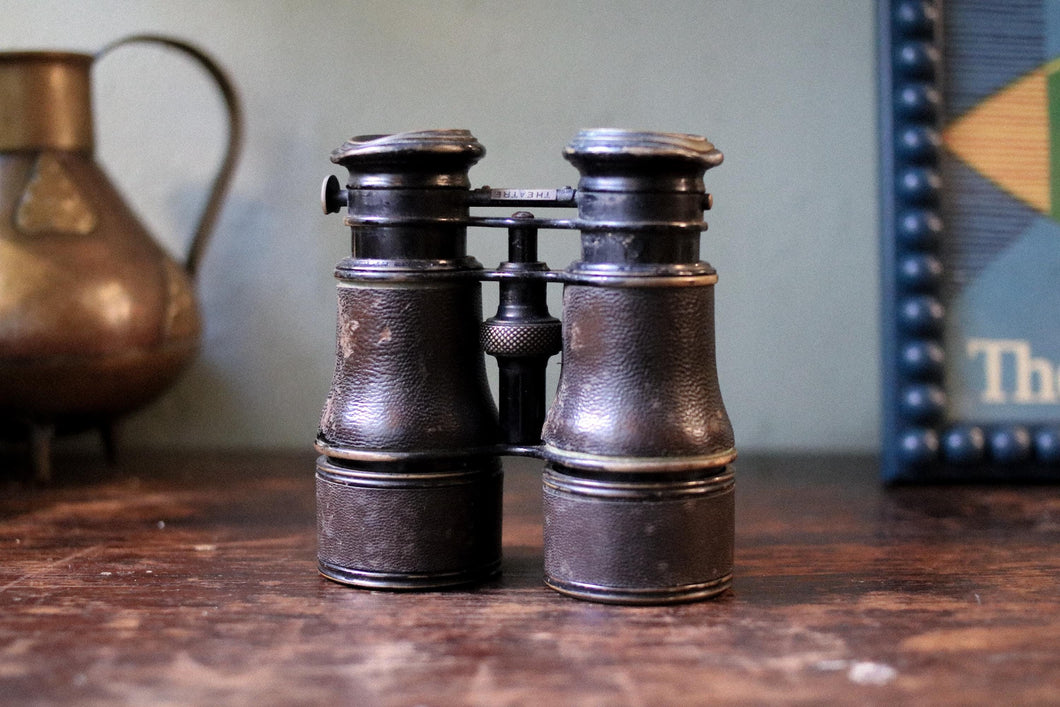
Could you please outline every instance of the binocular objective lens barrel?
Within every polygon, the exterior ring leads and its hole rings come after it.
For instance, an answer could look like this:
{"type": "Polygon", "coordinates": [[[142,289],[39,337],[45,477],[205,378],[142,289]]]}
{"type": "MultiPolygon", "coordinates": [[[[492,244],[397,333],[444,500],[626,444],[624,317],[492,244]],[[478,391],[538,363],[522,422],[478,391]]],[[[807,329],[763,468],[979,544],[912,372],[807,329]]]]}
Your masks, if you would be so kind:
{"type": "Polygon", "coordinates": [[[502,471],[498,459],[473,460],[462,464],[424,466],[389,464],[346,466],[321,455],[317,462],[318,562],[320,573],[333,580],[365,588],[426,590],[447,588],[480,582],[500,571],[502,471]]]}
{"type": "Polygon", "coordinates": [[[442,130],[354,138],[333,153],[332,160],[350,170],[346,193],[341,200],[333,184],[325,193],[333,204],[344,201],[352,234],[352,254],[336,267],[338,302],[335,375],[322,415],[316,447],[321,453],[316,469],[319,570],[330,579],[360,587],[394,589],[438,589],[474,583],[495,575],[500,569],[502,474],[497,452],[497,411],[488,387],[478,336],[482,318],[480,265],[465,253],[469,168],[485,151],[467,130],[442,130]]]}
{"type": "Polygon", "coordinates": [[[544,532],[546,584],[578,598],[617,603],[649,604],[688,601],[718,595],[731,586],[734,536],[734,478],[729,464],[735,457],[733,434],[721,397],[715,366],[713,268],[699,260],[699,237],[706,200],[702,179],[704,170],[721,162],[721,155],[705,139],[687,135],[603,130],[582,132],[564,154],[581,172],[577,195],[582,234],[582,259],[568,270],[570,278],[564,288],[562,369],[559,388],[544,427],[544,532]]]}

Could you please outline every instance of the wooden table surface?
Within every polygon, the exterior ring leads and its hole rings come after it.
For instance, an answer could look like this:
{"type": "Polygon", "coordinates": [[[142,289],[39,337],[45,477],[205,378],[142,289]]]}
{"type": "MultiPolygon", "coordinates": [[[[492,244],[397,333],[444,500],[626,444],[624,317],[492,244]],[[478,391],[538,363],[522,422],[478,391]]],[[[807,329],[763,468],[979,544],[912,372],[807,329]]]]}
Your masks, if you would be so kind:
{"type": "Polygon", "coordinates": [[[737,557],[734,590],[716,601],[668,607],[635,608],[585,603],[543,588],[538,464],[510,459],[506,480],[503,578],[473,591],[409,594],[355,590],[327,581],[316,574],[312,452],[298,454],[213,454],[127,457],[116,467],[59,459],[51,488],[0,480],[0,703],[138,704],[654,705],[731,703],[960,704],[1060,704],[1060,487],[882,488],[872,459],[832,457],[743,457],[737,464],[737,557]]]}

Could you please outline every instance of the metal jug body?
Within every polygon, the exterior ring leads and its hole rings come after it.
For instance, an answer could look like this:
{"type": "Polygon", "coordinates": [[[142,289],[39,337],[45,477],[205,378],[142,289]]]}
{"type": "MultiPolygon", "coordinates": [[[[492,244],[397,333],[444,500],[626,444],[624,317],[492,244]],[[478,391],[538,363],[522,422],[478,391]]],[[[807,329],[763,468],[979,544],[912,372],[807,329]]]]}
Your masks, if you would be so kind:
{"type": "Polygon", "coordinates": [[[230,146],[208,208],[209,223],[200,225],[188,262],[179,263],[158,245],[95,160],[90,70],[98,58],[123,43],[152,42],[183,49],[219,72],[210,59],[179,41],[150,36],[123,39],[96,55],[62,52],[0,52],[0,430],[9,435],[28,434],[35,438],[34,461],[38,477],[48,476],[47,443],[52,433],[97,427],[107,430],[114,420],[149,403],[169,387],[196,355],[202,324],[194,290],[194,269],[234,166],[240,135],[238,103],[226,78],[222,89],[230,109],[230,146]]]}
{"type": "Polygon", "coordinates": [[[0,249],[0,409],[5,415],[61,420],[82,417],[119,415],[143,404],[168,386],[196,351],[201,324],[190,279],[187,273],[157,245],[94,160],[90,81],[91,55],[44,52],[0,53],[0,249]]]}

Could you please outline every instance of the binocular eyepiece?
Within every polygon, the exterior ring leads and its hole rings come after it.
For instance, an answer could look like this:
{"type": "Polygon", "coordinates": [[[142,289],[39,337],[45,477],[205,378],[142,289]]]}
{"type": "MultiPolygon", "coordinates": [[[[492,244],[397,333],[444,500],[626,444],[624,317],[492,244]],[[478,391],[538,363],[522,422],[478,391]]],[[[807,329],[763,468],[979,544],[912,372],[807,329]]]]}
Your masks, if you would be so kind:
{"type": "Polygon", "coordinates": [[[602,129],[581,131],[563,153],[581,174],[576,189],[472,189],[467,173],[486,150],[464,129],[354,137],[331,155],[350,172],[345,188],[329,176],[321,192],[325,213],[343,210],[352,234],[352,253],[337,265],[338,307],[335,372],[317,436],[318,567],[324,576],[353,586],[393,589],[439,589],[483,581],[500,571],[503,454],[543,458],[545,583],[563,593],[588,600],[641,605],[715,597],[732,584],[734,438],[717,383],[713,325],[714,269],[699,256],[704,211],[712,205],[703,183],[704,172],[723,158],[707,139],[693,135],[602,129]],[[537,233],[540,228],[580,230],[581,259],[559,272],[537,260],[537,233]],[[468,226],[508,229],[508,261],[488,271],[465,249],[468,226]],[[508,217],[472,216],[475,207],[577,207],[576,219],[545,219],[521,210],[508,217]],[[560,383],[551,407],[545,400],[545,370],[550,357],[562,351],[560,383]],[[481,284],[496,280],[500,299],[496,315],[482,322],[481,284]],[[562,323],[548,312],[547,284],[563,284],[562,323]],[[499,389],[496,404],[488,387],[483,352],[497,358],[499,389]]]}

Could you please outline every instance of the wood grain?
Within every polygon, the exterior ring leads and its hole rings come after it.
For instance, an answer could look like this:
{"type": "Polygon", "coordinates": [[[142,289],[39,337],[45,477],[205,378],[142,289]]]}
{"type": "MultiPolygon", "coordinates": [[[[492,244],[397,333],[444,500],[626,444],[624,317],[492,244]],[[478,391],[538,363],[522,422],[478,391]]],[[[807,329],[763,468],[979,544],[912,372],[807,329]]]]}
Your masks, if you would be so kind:
{"type": "Polygon", "coordinates": [[[737,560],[735,590],[716,601],[661,608],[610,607],[566,598],[543,587],[538,466],[529,460],[507,460],[504,577],[475,591],[411,594],[358,591],[322,579],[316,572],[312,453],[299,454],[220,454],[129,457],[112,470],[99,463],[56,460],[56,484],[46,489],[8,480],[0,490],[0,702],[35,704],[521,704],[894,703],[1036,703],[1060,701],[1060,489],[1048,486],[1018,488],[1002,486],[880,488],[872,460],[835,457],[742,458],[737,463],[737,560]]]}

